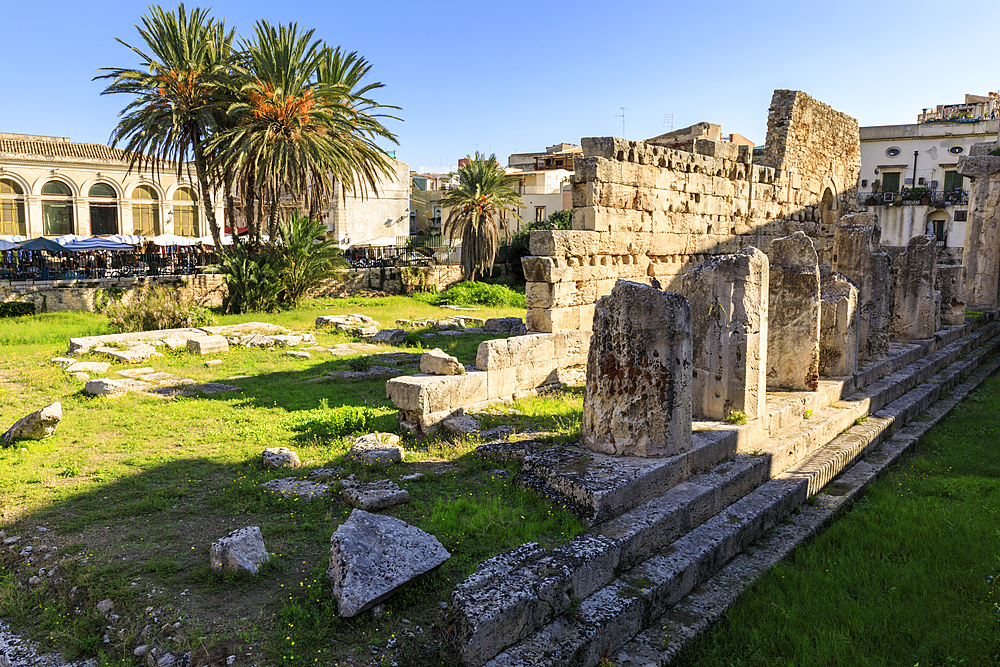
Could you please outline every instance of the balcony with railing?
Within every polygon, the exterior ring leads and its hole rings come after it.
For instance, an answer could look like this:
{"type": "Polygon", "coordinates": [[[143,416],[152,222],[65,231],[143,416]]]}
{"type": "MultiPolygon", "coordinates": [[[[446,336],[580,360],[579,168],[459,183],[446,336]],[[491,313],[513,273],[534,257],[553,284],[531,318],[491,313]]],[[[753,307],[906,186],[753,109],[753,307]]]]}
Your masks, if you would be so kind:
{"type": "Polygon", "coordinates": [[[929,205],[940,208],[947,206],[967,206],[969,192],[965,190],[952,190],[948,191],[924,189],[922,192],[912,193],[906,190],[900,192],[858,191],[858,206],[902,206],[929,205]]]}

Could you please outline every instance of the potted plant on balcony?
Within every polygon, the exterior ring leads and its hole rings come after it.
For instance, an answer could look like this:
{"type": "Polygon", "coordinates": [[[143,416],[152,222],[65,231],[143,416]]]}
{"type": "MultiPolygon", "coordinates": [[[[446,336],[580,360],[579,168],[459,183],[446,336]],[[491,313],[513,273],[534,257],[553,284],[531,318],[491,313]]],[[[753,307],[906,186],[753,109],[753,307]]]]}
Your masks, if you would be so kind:
{"type": "Polygon", "coordinates": [[[924,205],[930,204],[930,198],[931,192],[929,188],[925,187],[916,187],[907,191],[903,196],[904,201],[918,202],[924,205]]]}

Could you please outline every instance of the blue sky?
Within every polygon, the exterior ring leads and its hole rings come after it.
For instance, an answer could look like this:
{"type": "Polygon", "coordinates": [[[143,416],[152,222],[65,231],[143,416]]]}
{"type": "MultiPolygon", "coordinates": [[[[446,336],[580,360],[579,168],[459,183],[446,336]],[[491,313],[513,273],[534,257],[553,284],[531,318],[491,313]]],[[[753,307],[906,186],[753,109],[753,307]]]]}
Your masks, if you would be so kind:
{"type": "MultiPolygon", "coordinates": [[[[472,151],[495,152],[505,164],[508,153],[539,150],[562,141],[576,143],[584,136],[622,135],[621,107],[625,107],[625,136],[641,140],[667,131],[669,113],[675,129],[705,120],[763,144],[771,92],[776,88],[800,89],[869,125],[911,123],[923,107],[962,101],[965,93],[1000,89],[994,55],[994,32],[1000,21],[1000,3],[884,2],[639,2],[551,1],[502,3],[369,1],[343,2],[219,0],[187,6],[205,6],[247,35],[257,19],[300,23],[329,43],[361,52],[373,65],[372,78],[386,83],[379,100],[400,106],[402,122],[389,125],[400,136],[396,155],[413,169],[444,170],[472,151]]],[[[126,100],[99,95],[104,83],[90,80],[100,67],[138,65],[133,55],[113,38],[137,43],[135,27],[148,4],[143,2],[8,3],[0,47],[5,94],[0,110],[0,131],[72,137],[74,141],[106,143],[126,100]]]]}

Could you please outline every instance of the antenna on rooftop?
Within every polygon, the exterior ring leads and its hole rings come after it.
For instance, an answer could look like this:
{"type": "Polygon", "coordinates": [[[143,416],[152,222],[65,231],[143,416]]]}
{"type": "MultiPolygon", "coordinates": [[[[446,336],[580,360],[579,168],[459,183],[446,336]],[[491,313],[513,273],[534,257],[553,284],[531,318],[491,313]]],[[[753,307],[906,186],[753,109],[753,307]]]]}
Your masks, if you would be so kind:
{"type": "Polygon", "coordinates": [[[663,123],[668,132],[672,132],[674,128],[674,116],[673,112],[668,114],[664,114],[664,118],[663,123]]]}
{"type": "Polygon", "coordinates": [[[626,107],[620,107],[622,113],[614,116],[617,117],[622,117],[622,138],[625,139],[625,115],[626,107]]]}

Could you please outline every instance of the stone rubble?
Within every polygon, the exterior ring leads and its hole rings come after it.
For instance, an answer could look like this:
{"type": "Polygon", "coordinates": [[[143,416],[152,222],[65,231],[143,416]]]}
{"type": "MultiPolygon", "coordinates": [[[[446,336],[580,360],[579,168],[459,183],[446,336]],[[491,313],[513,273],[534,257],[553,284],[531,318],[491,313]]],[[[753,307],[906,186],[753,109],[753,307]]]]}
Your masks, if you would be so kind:
{"type": "Polygon", "coordinates": [[[353,507],[368,511],[373,511],[383,509],[408,502],[408,492],[402,489],[394,482],[390,480],[379,480],[369,483],[345,479],[342,483],[341,497],[353,507]]]}
{"type": "Polygon", "coordinates": [[[262,464],[265,469],[275,469],[284,467],[291,468],[296,468],[300,466],[301,462],[295,451],[285,447],[266,448],[262,454],[262,464]]]}
{"type": "Polygon", "coordinates": [[[270,559],[263,540],[259,525],[245,528],[232,531],[225,537],[218,540],[212,544],[210,551],[210,569],[256,574],[261,566],[270,559]]]}
{"type": "Polygon", "coordinates": [[[368,610],[392,596],[408,583],[424,575],[449,559],[450,555],[435,537],[398,519],[355,509],[344,523],[339,526],[332,536],[330,565],[327,573],[331,580],[333,597],[337,600],[339,613],[347,619],[368,610]]]}
{"type": "Polygon", "coordinates": [[[346,458],[370,466],[388,467],[405,459],[405,449],[399,444],[400,438],[397,434],[377,432],[363,435],[355,439],[346,458]]]}
{"type": "Polygon", "coordinates": [[[53,435],[62,418],[61,402],[54,402],[22,418],[13,424],[2,436],[2,444],[7,447],[20,440],[40,440],[53,435]]]}
{"type": "Polygon", "coordinates": [[[420,369],[421,373],[436,375],[459,375],[465,372],[464,366],[460,363],[456,357],[449,355],[439,348],[435,348],[422,354],[420,360],[420,369]]]}

